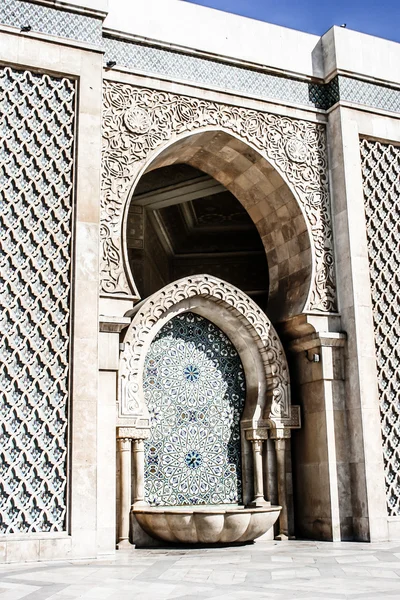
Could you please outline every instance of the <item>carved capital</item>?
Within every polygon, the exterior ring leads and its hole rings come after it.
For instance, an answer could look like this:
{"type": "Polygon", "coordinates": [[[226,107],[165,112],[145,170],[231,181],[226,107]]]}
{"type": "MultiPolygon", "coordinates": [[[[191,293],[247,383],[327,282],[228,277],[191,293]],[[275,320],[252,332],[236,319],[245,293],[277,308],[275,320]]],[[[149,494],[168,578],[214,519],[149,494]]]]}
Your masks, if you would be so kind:
{"type": "Polygon", "coordinates": [[[141,440],[149,439],[150,435],[150,431],[149,430],[134,428],[136,427],[117,427],[117,439],[141,440]]]}
{"type": "Polygon", "coordinates": [[[280,452],[280,451],[284,452],[286,449],[286,439],[288,439],[288,438],[284,436],[282,437],[277,438],[274,440],[275,444],[276,451],[280,452]]]}
{"type": "Polygon", "coordinates": [[[260,453],[262,452],[263,444],[264,440],[260,439],[252,439],[251,441],[252,443],[253,451],[260,453]]]}
{"type": "Polygon", "coordinates": [[[137,438],[139,439],[134,439],[132,440],[133,446],[133,452],[139,452],[137,453],[144,452],[144,439],[141,439],[137,438]]]}
{"type": "Polygon", "coordinates": [[[267,440],[269,436],[268,431],[268,429],[264,428],[259,428],[255,429],[250,429],[245,431],[246,439],[250,441],[263,440],[261,441],[267,440]]]}
{"type": "Polygon", "coordinates": [[[132,442],[131,438],[127,437],[118,437],[118,447],[121,452],[128,451],[132,450],[131,449],[131,442],[132,442]]]}
{"type": "Polygon", "coordinates": [[[273,439],[276,443],[280,440],[285,440],[290,438],[291,436],[291,431],[290,429],[282,428],[274,429],[276,428],[272,429],[271,430],[271,439],[273,439]]]}

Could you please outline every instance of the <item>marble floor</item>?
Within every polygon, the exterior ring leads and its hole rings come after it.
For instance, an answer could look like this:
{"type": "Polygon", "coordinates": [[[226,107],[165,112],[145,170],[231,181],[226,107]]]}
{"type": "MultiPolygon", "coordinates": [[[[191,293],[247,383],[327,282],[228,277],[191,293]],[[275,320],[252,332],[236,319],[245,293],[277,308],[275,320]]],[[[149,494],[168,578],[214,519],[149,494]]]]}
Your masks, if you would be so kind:
{"type": "Polygon", "coordinates": [[[161,600],[178,599],[195,600],[212,598],[222,600],[272,599],[276,600],[297,599],[307,600],[372,599],[400,599],[400,543],[370,544],[290,541],[286,542],[263,541],[248,546],[212,549],[164,549],[117,551],[115,558],[105,560],[55,563],[29,563],[0,566],[0,600],[72,600],[77,598],[95,600],[161,600]]]}

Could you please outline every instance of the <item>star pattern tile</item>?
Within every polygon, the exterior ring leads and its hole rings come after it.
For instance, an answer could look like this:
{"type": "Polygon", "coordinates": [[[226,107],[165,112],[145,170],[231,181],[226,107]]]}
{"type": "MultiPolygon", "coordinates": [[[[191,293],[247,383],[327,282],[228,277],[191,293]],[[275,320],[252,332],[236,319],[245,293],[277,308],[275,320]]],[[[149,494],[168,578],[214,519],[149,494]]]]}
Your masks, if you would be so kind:
{"type": "Polygon", "coordinates": [[[151,439],[145,442],[145,487],[146,499],[153,505],[177,505],[238,503],[241,499],[241,460],[239,423],[245,400],[245,385],[243,368],[236,350],[224,333],[209,321],[198,315],[188,312],[173,318],[163,327],[154,340],[147,355],[144,368],[144,389],[151,420],[151,439]]]}

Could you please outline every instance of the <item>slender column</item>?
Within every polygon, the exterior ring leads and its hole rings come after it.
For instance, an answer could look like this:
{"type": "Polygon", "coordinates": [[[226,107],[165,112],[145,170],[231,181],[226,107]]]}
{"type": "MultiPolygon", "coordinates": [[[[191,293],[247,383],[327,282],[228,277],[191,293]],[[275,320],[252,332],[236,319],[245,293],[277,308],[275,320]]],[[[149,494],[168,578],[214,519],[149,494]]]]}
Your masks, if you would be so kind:
{"type": "Polygon", "coordinates": [[[263,454],[266,456],[267,476],[267,488],[265,491],[266,497],[268,498],[272,505],[278,505],[277,475],[276,456],[274,440],[270,439],[265,441],[265,445],[267,448],[267,452],[263,454]]]}
{"type": "Polygon", "coordinates": [[[254,498],[250,505],[257,507],[269,506],[271,504],[265,500],[264,495],[263,470],[263,441],[268,438],[268,434],[267,430],[259,429],[252,429],[250,430],[246,430],[246,439],[251,442],[252,446],[253,458],[254,496],[254,498]]]}
{"type": "Polygon", "coordinates": [[[258,506],[264,506],[267,504],[264,498],[263,473],[263,463],[262,454],[263,444],[263,440],[252,440],[253,457],[254,473],[254,499],[251,505],[258,506]]]}
{"type": "Polygon", "coordinates": [[[131,547],[129,540],[130,519],[131,497],[131,438],[118,438],[119,461],[120,467],[120,498],[119,517],[118,548],[131,547]]]}
{"type": "Polygon", "coordinates": [[[135,477],[134,498],[134,504],[135,506],[147,504],[144,499],[144,439],[133,439],[133,465],[135,477]]]}
{"type": "Polygon", "coordinates": [[[279,505],[282,507],[279,520],[279,534],[278,538],[282,540],[288,539],[288,513],[287,504],[286,481],[286,439],[275,439],[275,443],[277,463],[278,491],[278,497],[279,505]]]}

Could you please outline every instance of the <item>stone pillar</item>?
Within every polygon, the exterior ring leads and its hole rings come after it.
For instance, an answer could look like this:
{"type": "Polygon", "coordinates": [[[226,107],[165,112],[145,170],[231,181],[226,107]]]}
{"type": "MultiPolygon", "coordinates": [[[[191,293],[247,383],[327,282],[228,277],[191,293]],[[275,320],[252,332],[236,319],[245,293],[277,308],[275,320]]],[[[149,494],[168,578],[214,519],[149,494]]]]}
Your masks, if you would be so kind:
{"type": "Polygon", "coordinates": [[[129,324],[130,319],[120,317],[108,318],[102,314],[100,323],[99,342],[99,389],[97,407],[98,432],[97,439],[97,533],[96,540],[99,555],[106,555],[115,552],[118,525],[116,521],[117,507],[116,434],[117,377],[119,366],[119,342],[120,332],[129,324]]]}
{"type": "Polygon", "coordinates": [[[133,469],[135,477],[134,492],[134,502],[133,502],[135,506],[145,505],[147,504],[144,499],[144,439],[133,439],[133,469]]]}
{"type": "Polygon", "coordinates": [[[352,520],[349,437],[345,404],[344,379],[344,351],[347,337],[340,331],[340,316],[299,315],[286,322],[281,329],[281,333],[286,340],[291,371],[292,391],[302,408],[303,427],[293,435],[292,441],[295,459],[294,464],[296,488],[295,495],[297,505],[296,516],[296,535],[307,538],[338,541],[353,539],[352,520]]]}
{"type": "Polygon", "coordinates": [[[276,454],[275,449],[274,440],[270,439],[264,443],[264,453],[266,468],[266,479],[264,479],[264,488],[266,496],[272,505],[278,505],[277,476],[276,454]]]}
{"type": "MultiPolygon", "coordinates": [[[[388,526],[380,419],[377,371],[367,242],[358,119],[358,112],[339,105],[329,113],[328,132],[333,228],[337,248],[336,267],[338,275],[337,286],[342,325],[348,336],[346,359],[346,392],[344,401],[349,432],[349,457],[351,480],[352,522],[355,540],[375,542],[388,539],[388,526]]],[[[374,136],[380,136],[372,118],[368,118],[374,136]]],[[[381,135],[388,134],[387,124],[381,130],[381,135]]]]}
{"type": "Polygon", "coordinates": [[[252,440],[253,459],[254,469],[254,498],[252,504],[255,506],[262,506],[266,504],[264,497],[263,482],[263,456],[262,458],[263,440],[252,440]]]}
{"type": "Polygon", "coordinates": [[[129,540],[130,519],[131,499],[131,444],[132,440],[129,438],[118,438],[118,445],[120,468],[120,503],[119,512],[118,535],[118,548],[131,547],[129,540]]]}
{"type": "Polygon", "coordinates": [[[274,439],[275,443],[277,466],[278,496],[279,505],[282,507],[279,519],[279,534],[276,539],[287,540],[288,538],[288,511],[287,500],[286,477],[286,440],[283,438],[274,439]]]}

